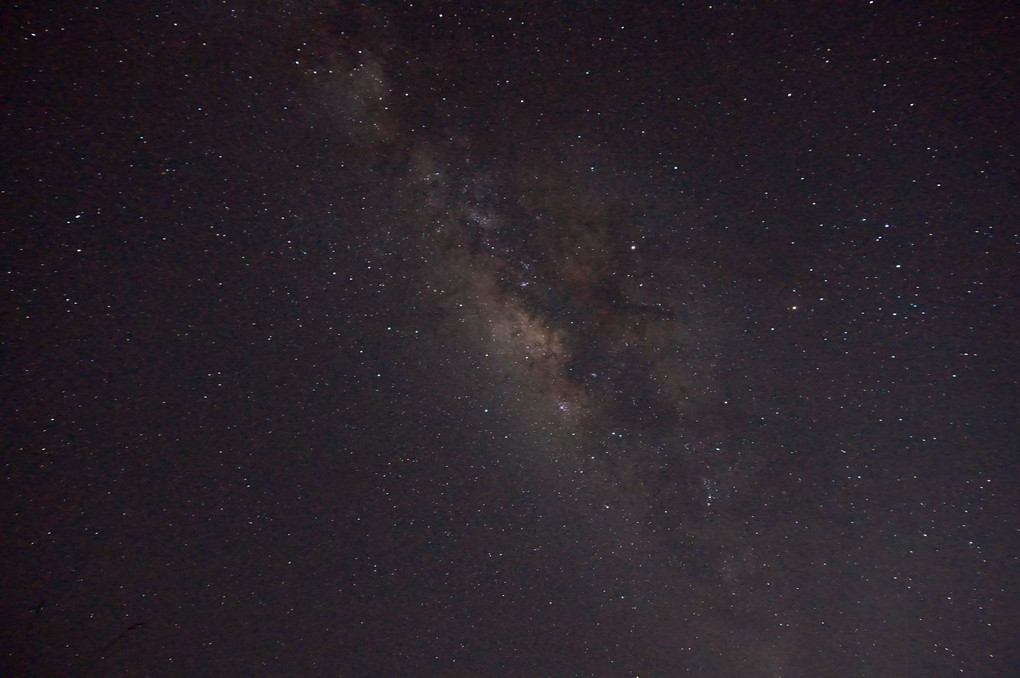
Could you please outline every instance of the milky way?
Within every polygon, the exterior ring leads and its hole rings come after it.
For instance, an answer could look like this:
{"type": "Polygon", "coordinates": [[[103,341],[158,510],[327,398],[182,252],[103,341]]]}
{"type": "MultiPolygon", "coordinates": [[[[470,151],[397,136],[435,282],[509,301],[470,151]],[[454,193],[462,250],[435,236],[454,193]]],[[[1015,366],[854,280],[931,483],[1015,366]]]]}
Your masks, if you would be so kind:
{"type": "MultiPolygon", "coordinates": [[[[469,365],[448,375],[463,393],[494,404],[481,412],[511,423],[503,453],[532,479],[526,482],[587,526],[605,556],[626,574],[617,575],[627,613],[644,625],[671,607],[700,609],[717,584],[699,582],[698,570],[718,571],[722,586],[734,596],[758,596],[752,616],[782,613],[781,597],[762,602],[756,579],[769,556],[744,536],[754,514],[732,505],[755,483],[756,461],[721,450],[731,442],[719,412],[727,407],[716,380],[716,335],[733,328],[713,317],[717,283],[710,270],[649,240],[638,224],[634,204],[605,190],[612,168],[594,171],[603,159],[597,148],[565,138],[543,148],[503,148],[484,156],[464,132],[427,142],[399,118],[400,102],[372,96],[377,83],[387,80],[386,63],[376,55],[363,52],[348,71],[333,72],[320,99],[324,110],[339,105],[337,125],[376,160],[384,158],[387,187],[398,213],[385,229],[403,257],[416,257],[427,301],[444,320],[435,329],[447,349],[466,356],[469,365]],[[366,99],[380,118],[374,123],[366,99]]],[[[753,646],[734,650],[742,660],[779,668],[788,660],[775,642],[769,652],[753,646]]],[[[725,621],[700,622],[705,633],[724,636],[725,621]]]]}

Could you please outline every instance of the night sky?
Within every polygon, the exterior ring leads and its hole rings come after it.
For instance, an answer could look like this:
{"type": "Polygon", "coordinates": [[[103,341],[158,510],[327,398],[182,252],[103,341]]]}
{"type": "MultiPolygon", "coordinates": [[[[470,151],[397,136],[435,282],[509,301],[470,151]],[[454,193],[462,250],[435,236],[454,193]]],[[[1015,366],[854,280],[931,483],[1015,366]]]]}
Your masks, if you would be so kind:
{"type": "Polygon", "coordinates": [[[412,4],[224,0],[220,2],[14,3],[1,10],[0,142],[3,398],[0,575],[2,676],[507,676],[912,677],[1020,675],[1020,506],[1017,415],[1020,16],[1014,3],[416,2],[412,4]]]}

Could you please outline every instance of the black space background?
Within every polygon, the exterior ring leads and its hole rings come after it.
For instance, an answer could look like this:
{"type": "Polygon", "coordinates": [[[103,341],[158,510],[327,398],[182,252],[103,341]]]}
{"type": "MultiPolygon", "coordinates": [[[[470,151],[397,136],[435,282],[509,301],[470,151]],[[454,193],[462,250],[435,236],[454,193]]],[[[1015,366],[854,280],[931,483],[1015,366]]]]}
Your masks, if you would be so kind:
{"type": "Polygon", "coordinates": [[[3,675],[286,676],[1014,676],[1020,671],[1017,643],[1017,140],[1018,16],[1014,3],[688,3],[223,3],[14,3],[3,10],[0,154],[3,386],[0,601],[3,675]]]}

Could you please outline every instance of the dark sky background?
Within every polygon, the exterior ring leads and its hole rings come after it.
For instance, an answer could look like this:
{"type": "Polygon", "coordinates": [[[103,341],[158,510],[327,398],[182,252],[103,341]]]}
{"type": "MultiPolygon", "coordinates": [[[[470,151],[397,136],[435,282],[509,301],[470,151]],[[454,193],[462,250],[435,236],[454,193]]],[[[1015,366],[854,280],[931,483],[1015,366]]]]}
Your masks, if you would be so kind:
{"type": "Polygon", "coordinates": [[[3,10],[0,153],[3,385],[1,616],[2,675],[273,676],[1018,676],[1017,270],[1019,17],[1014,3],[416,2],[406,4],[227,0],[214,3],[14,3],[3,10]]]}

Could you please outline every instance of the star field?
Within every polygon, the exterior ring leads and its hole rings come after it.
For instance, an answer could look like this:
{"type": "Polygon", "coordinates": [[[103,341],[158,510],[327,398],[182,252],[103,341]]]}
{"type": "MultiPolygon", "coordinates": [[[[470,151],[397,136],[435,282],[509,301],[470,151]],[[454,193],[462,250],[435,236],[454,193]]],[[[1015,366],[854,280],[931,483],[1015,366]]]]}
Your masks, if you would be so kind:
{"type": "Polygon", "coordinates": [[[1007,2],[964,8],[918,4],[459,3],[225,2],[198,8],[175,3],[55,8],[17,4],[1,12],[8,34],[0,116],[4,369],[2,674],[6,675],[657,676],[1009,676],[1017,674],[1018,489],[1017,468],[1017,11],[1007,2]]]}

